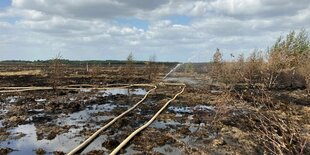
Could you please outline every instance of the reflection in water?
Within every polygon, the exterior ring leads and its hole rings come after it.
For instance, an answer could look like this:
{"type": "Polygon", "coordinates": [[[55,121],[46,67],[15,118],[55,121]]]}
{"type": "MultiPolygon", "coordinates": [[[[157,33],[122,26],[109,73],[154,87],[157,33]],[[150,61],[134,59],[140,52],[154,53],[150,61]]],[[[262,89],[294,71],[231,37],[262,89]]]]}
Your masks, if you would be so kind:
{"type": "Polygon", "coordinates": [[[115,95],[119,94],[126,95],[142,95],[146,94],[146,90],[145,89],[141,89],[141,88],[139,89],[114,89],[99,91],[100,93],[104,93],[103,97],[104,96],[115,95]]]}
{"type": "MultiPolygon", "coordinates": [[[[128,105],[119,105],[115,103],[107,103],[105,104],[96,104],[87,106],[85,110],[80,111],[67,115],[63,114],[59,115],[57,119],[50,122],[59,126],[72,125],[76,127],[71,127],[67,133],[57,135],[54,139],[50,140],[45,139],[37,140],[36,129],[34,124],[19,125],[18,127],[8,130],[13,136],[22,133],[27,135],[17,140],[8,140],[0,142],[0,147],[8,147],[18,151],[13,151],[10,155],[16,155],[35,154],[34,149],[42,148],[49,153],[56,151],[60,151],[67,152],[80,144],[86,137],[79,133],[85,128],[88,129],[99,129],[103,124],[99,122],[108,120],[115,117],[115,116],[107,114],[116,108],[128,108],[128,105]],[[101,113],[106,112],[108,113],[101,113]]],[[[194,124],[189,123],[191,122],[181,123],[173,120],[161,121],[155,120],[150,127],[161,129],[169,129],[172,133],[178,128],[188,125],[188,129],[192,132],[196,132],[199,127],[194,124]]],[[[213,111],[214,107],[202,105],[198,105],[194,107],[171,106],[168,110],[177,114],[188,115],[188,120],[193,120],[193,114],[196,111],[213,111]]],[[[108,151],[101,145],[107,139],[107,135],[102,134],[94,140],[82,153],[86,153],[92,150],[100,150],[108,151]]],[[[122,94],[126,95],[130,94],[143,95],[147,92],[143,89],[137,89],[128,91],[128,89],[119,89],[115,90],[99,91],[105,95],[111,95],[122,94]]],[[[155,147],[153,151],[165,154],[182,154],[182,152],[177,148],[170,145],[166,145],[159,147],[155,147]]],[[[34,109],[31,111],[34,116],[46,117],[42,109],[34,109]]],[[[134,150],[135,146],[131,145],[126,148],[126,154],[142,153],[134,150]]],[[[0,127],[2,127],[2,122],[0,119],[0,127]]],[[[40,101],[44,100],[37,100],[40,101]]]]}
{"type": "Polygon", "coordinates": [[[165,146],[157,147],[153,148],[154,151],[162,154],[177,155],[181,155],[185,153],[182,153],[180,149],[172,146],[170,145],[163,145],[165,146]]]}
{"type": "Polygon", "coordinates": [[[152,127],[161,129],[168,128],[173,127],[171,126],[175,127],[179,125],[180,125],[182,124],[173,120],[163,121],[161,121],[156,120],[149,126],[152,127]]]}
{"type": "MultiPolygon", "coordinates": [[[[22,133],[26,135],[22,138],[16,139],[12,139],[0,142],[0,148],[8,147],[16,150],[9,154],[12,155],[16,155],[35,154],[35,150],[39,148],[43,149],[50,154],[55,151],[59,151],[68,152],[78,145],[87,138],[79,133],[85,128],[88,129],[97,129],[102,126],[101,121],[105,121],[109,119],[116,117],[112,115],[105,115],[101,112],[109,112],[116,108],[128,108],[128,105],[120,105],[113,103],[108,103],[104,104],[98,104],[87,106],[85,110],[79,111],[68,115],[64,114],[60,114],[57,119],[50,122],[59,126],[74,125],[74,127],[71,127],[67,133],[57,135],[54,139],[50,140],[45,139],[39,140],[37,138],[35,125],[33,124],[20,125],[7,131],[11,133],[12,138],[13,137],[22,133]]],[[[128,89],[116,89],[112,90],[101,91],[98,93],[104,93],[104,96],[121,94],[126,95],[143,95],[146,93],[145,89],[130,89],[128,92],[128,89]]],[[[102,142],[106,140],[106,135],[101,135],[89,146],[81,153],[86,153],[92,150],[104,149],[102,146],[102,142]]],[[[29,116],[28,121],[31,121],[33,117],[47,117],[47,114],[43,113],[43,109],[34,109],[30,111],[33,116],[29,116]]],[[[10,103],[16,102],[17,97],[10,97],[6,100],[10,103]]],[[[36,102],[45,102],[45,99],[37,99],[36,102]]],[[[1,110],[1,115],[6,113],[5,110],[1,110]]],[[[3,127],[1,119],[0,121],[0,127],[3,127]]]]}
{"type": "Polygon", "coordinates": [[[195,111],[203,111],[207,112],[214,111],[214,107],[205,105],[197,105],[194,107],[178,106],[171,106],[167,109],[170,111],[178,114],[185,113],[191,114],[192,113],[195,111]]]}
{"type": "Polygon", "coordinates": [[[62,134],[57,136],[52,140],[47,140],[45,139],[41,140],[37,140],[36,129],[36,127],[33,124],[29,124],[25,125],[20,125],[17,127],[11,130],[10,131],[12,135],[15,135],[19,133],[23,133],[27,135],[17,140],[13,140],[5,141],[1,142],[0,145],[2,147],[9,147],[15,150],[23,150],[21,151],[15,151],[10,154],[13,155],[17,155],[34,154],[34,150],[38,148],[42,148],[48,152],[57,151],[55,150],[63,151],[67,152],[68,151],[74,146],[79,144],[83,137],[75,137],[73,136],[75,131],[73,130],[72,132],[72,130],[67,133],[62,134]],[[70,143],[67,142],[70,141],[70,143]]]}
{"type": "Polygon", "coordinates": [[[109,104],[105,104],[99,105],[98,104],[87,106],[88,107],[84,110],[80,111],[67,115],[60,115],[56,122],[57,124],[62,126],[65,125],[69,125],[84,126],[87,121],[88,125],[90,122],[99,121],[97,122],[107,120],[112,118],[115,116],[104,116],[98,115],[97,117],[96,113],[101,112],[106,112],[111,111],[117,107],[123,107],[125,106],[121,106],[108,103],[109,104]]]}

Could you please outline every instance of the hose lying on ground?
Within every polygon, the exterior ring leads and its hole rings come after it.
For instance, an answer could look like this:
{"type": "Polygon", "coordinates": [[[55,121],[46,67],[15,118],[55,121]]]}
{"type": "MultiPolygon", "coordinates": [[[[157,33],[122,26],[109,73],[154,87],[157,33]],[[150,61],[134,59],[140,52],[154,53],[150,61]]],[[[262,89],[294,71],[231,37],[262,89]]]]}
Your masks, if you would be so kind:
{"type": "MultiPolygon", "coordinates": [[[[135,86],[144,86],[153,87],[148,84],[138,84],[118,86],[110,87],[97,87],[94,85],[80,84],[78,85],[71,85],[59,87],[56,88],[56,90],[80,90],[84,89],[101,90],[116,89],[127,88],[135,86]],[[90,86],[87,88],[83,88],[83,86],[90,86]]],[[[4,93],[21,92],[27,91],[44,90],[51,90],[54,88],[52,87],[0,87],[0,93],[4,93]]]]}
{"type": "Polygon", "coordinates": [[[116,117],[107,124],[98,130],[92,135],[88,138],[82,143],[78,146],[68,153],[68,155],[72,155],[84,148],[95,138],[99,135],[99,133],[106,129],[110,126],[116,121],[128,113],[135,108],[141,103],[145,100],[149,93],[150,93],[156,89],[158,87],[154,85],[142,84],[136,84],[131,86],[152,86],[153,88],[147,92],[143,98],[137,103],[132,107],[127,110],[118,116],[116,117]]]}
{"type": "MultiPolygon", "coordinates": [[[[171,102],[176,99],[176,97],[184,92],[186,86],[183,84],[182,83],[183,87],[182,90],[178,93],[171,99],[167,102],[165,104],[149,121],[145,124],[133,132],[122,142],[110,153],[110,155],[114,155],[120,151],[120,149],[124,147],[135,135],[150,125],[159,115],[169,104],[171,102]]],[[[170,84],[165,84],[168,85],[170,84]]],[[[175,85],[177,84],[172,84],[175,85]]]]}
{"type": "MultiPolygon", "coordinates": [[[[153,92],[157,87],[157,86],[149,84],[139,84],[127,85],[115,87],[102,87],[94,88],[93,85],[86,85],[80,84],[82,85],[71,85],[62,87],[58,87],[57,89],[68,90],[75,90],[88,89],[101,90],[114,89],[123,88],[127,88],[135,86],[139,87],[144,86],[149,87],[153,87],[153,89],[149,90],[141,100],[132,107],[113,119],[107,124],[101,128],[92,135],[81,144],[68,153],[68,155],[72,155],[84,148],[95,138],[99,135],[99,133],[106,129],[110,126],[116,121],[122,117],[135,108],[141,103],[145,100],[149,93],[153,92]],[[91,86],[91,88],[80,88],[84,86],[91,86]],[[80,87],[78,88],[71,88],[73,87],[80,87]]],[[[139,128],[131,134],[116,148],[111,152],[112,155],[116,154],[123,147],[138,133],[144,129],[152,123],[159,115],[169,104],[171,102],[179,95],[182,94],[185,88],[185,84],[181,83],[160,83],[159,85],[179,86],[183,86],[183,89],[165,104],[147,123],[139,128]]],[[[0,93],[13,92],[31,91],[36,90],[50,90],[54,88],[50,87],[0,87],[0,93]]]]}

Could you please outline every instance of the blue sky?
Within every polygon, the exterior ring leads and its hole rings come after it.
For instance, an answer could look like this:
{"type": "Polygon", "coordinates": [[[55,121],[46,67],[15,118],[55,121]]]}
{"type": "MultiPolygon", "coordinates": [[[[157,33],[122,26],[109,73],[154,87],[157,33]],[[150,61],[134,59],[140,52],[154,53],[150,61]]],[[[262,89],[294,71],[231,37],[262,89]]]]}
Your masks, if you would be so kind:
{"type": "Polygon", "coordinates": [[[175,24],[186,25],[190,25],[192,18],[188,16],[184,15],[170,15],[172,16],[168,16],[167,19],[171,21],[171,22],[175,24]]]}
{"type": "Polygon", "coordinates": [[[0,8],[4,8],[10,6],[11,2],[11,0],[1,0],[0,3],[0,8]]]}
{"type": "Polygon", "coordinates": [[[211,60],[213,52],[218,48],[222,51],[225,59],[230,59],[230,54],[237,55],[243,53],[247,55],[255,49],[265,50],[269,46],[281,35],[285,35],[291,30],[297,30],[304,28],[309,31],[310,25],[310,0],[298,0],[294,1],[288,0],[160,0],[152,1],[130,0],[94,0],[90,1],[80,0],[71,1],[55,0],[0,0],[0,60],[17,59],[30,60],[49,59],[61,52],[64,58],[78,60],[97,59],[101,60],[110,59],[124,60],[131,51],[137,60],[148,60],[150,56],[155,54],[158,61],[186,61],[198,62],[211,60]]]}
{"type": "Polygon", "coordinates": [[[143,20],[135,18],[118,18],[114,20],[117,22],[115,23],[123,26],[133,27],[137,27],[135,28],[146,30],[144,31],[148,30],[148,26],[149,24],[147,20],[143,20]]]}

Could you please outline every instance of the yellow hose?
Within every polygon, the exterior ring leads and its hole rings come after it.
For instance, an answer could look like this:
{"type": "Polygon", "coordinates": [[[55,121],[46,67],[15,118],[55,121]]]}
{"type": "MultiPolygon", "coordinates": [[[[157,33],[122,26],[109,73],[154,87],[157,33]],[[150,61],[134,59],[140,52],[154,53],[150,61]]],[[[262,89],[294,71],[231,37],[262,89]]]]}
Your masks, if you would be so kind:
{"type": "MultiPolygon", "coordinates": [[[[72,155],[88,145],[95,138],[99,135],[99,133],[106,129],[119,119],[131,111],[144,101],[148,95],[150,93],[156,89],[157,89],[157,85],[147,84],[136,84],[114,87],[84,88],[71,88],[69,87],[88,86],[94,86],[92,85],[85,85],[82,84],[78,85],[71,85],[62,87],[58,87],[57,89],[70,90],[77,90],[86,89],[101,90],[114,89],[123,88],[127,88],[135,86],[140,87],[153,87],[152,89],[148,91],[142,99],[132,107],[113,119],[107,124],[98,130],[92,135],[88,138],[82,143],[78,146],[68,153],[68,155],[72,155]]],[[[111,152],[111,155],[115,155],[122,148],[138,133],[144,129],[152,123],[159,115],[169,104],[171,102],[179,95],[183,93],[185,88],[186,87],[184,83],[161,83],[158,85],[179,86],[183,86],[182,90],[178,93],[163,106],[148,122],[136,130],[132,133],[121,143],[111,152]]],[[[5,89],[0,91],[0,93],[13,92],[31,91],[34,90],[49,90],[54,89],[51,87],[0,87],[0,89],[5,89]]]]}
{"type": "MultiPolygon", "coordinates": [[[[57,87],[57,89],[62,90],[80,90],[84,89],[101,90],[116,89],[127,88],[135,86],[141,86],[154,87],[148,84],[136,84],[130,85],[128,84],[123,86],[111,87],[102,87],[94,88],[94,85],[80,84],[78,85],[70,85],[61,87],[57,87]],[[73,88],[80,86],[92,86],[92,88],[73,88]]],[[[50,87],[0,87],[0,93],[4,93],[21,92],[27,91],[44,90],[51,90],[54,88],[50,87]]]]}
{"type": "Polygon", "coordinates": [[[107,124],[98,130],[92,135],[82,143],[78,146],[68,153],[68,155],[72,155],[79,151],[80,150],[85,147],[95,138],[99,135],[99,133],[106,129],[110,126],[116,121],[120,118],[122,117],[138,106],[141,103],[145,100],[149,93],[150,93],[158,87],[154,85],[142,84],[136,84],[131,86],[150,86],[154,87],[153,89],[149,90],[141,100],[132,107],[124,112],[118,116],[116,117],[107,124]]]}
{"type": "Polygon", "coordinates": [[[0,89],[4,89],[6,90],[1,90],[0,93],[4,93],[17,92],[29,91],[38,90],[50,90],[54,88],[51,87],[2,87],[4,88],[0,88],[0,89]]]}
{"type": "Polygon", "coordinates": [[[171,99],[167,102],[166,103],[153,117],[145,124],[133,132],[121,143],[110,153],[110,155],[114,155],[120,151],[120,149],[124,147],[135,135],[150,125],[159,115],[169,104],[171,102],[176,99],[177,96],[183,93],[186,86],[183,84],[182,83],[183,87],[182,90],[178,93],[171,99]]]}

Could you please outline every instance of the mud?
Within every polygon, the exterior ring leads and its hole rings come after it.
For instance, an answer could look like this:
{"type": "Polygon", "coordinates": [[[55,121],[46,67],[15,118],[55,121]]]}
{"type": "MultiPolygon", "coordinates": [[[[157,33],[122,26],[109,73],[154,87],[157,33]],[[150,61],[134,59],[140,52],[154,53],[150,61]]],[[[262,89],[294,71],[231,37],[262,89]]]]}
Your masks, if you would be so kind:
{"type": "MultiPolygon", "coordinates": [[[[264,154],[265,149],[260,129],[260,121],[266,116],[275,116],[290,126],[299,137],[303,140],[307,140],[304,146],[303,154],[310,154],[310,116],[309,97],[305,90],[275,91],[262,92],[258,89],[245,90],[241,88],[234,92],[228,91],[221,86],[212,84],[202,76],[194,77],[176,78],[170,77],[165,80],[172,82],[185,82],[187,86],[185,92],[169,105],[167,109],[146,129],[133,138],[126,147],[121,150],[120,154],[228,154],[264,154]],[[262,98],[258,97],[266,95],[262,98]]],[[[142,98],[149,88],[143,88],[104,90],[93,90],[86,88],[79,90],[60,90],[56,91],[50,90],[0,94],[0,154],[10,154],[14,155],[25,154],[65,154],[85,140],[89,136],[112,119],[132,106],[142,98]]],[[[130,113],[103,132],[88,146],[79,154],[108,154],[132,132],[146,122],[172,97],[181,89],[177,86],[165,86],[159,85],[158,89],[149,95],[145,101],[130,113]]],[[[67,76],[63,81],[66,85],[81,83],[93,83],[103,87],[106,83],[124,83],[136,81],[140,83],[148,82],[141,74],[137,74],[136,80],[118,78],[114,72],[104,72],[102,76],[94,79],[86,76],[78,77],[67,76]]],[[[1,86],[46,86],[48,82],[46,75],[36,77],[26,77],[18,76],[13,80],[3,76],[1,86]]],[[[294,143],[298,144],[298,139],[294,139],[294,143]]]]}

